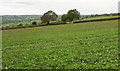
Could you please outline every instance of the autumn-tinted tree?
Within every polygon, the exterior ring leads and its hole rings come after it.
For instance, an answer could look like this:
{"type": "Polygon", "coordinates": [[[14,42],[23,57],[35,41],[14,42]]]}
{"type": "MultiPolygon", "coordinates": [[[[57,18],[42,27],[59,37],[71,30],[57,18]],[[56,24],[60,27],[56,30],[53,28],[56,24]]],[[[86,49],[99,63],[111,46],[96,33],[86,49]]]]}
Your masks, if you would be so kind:
{"type": "Polygon", "coordinates": [[[59,17],[58,16],[55,12],[51,11],[47,11],[49,12],[43,13],[45,14],[41,17],[42,23],[47,23],[48,25],[50,21],[57,21],[55,20],[59,17]]]}

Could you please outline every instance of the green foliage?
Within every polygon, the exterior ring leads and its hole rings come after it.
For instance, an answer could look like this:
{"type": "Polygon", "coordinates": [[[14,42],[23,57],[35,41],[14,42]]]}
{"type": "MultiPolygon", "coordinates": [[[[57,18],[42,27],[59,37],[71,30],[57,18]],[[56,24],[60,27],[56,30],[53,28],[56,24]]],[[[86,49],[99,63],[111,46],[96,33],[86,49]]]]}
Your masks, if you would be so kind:
{"type": "Polygon", "coordinates": [[[50,24],[67,24],[65,22],[59,21],[51,21],[50,24]]]}
{"type": "Polygon", "coordinates": [[[71,10],[69,10],[67,14],[69,19],[69,21],[78,20],[80,17],[80,13],[75,9],[71,10]]]}
{"type": "Polygon", "coordinates": [[[20,27],[24,25],[22,24],[18,24],[19,25],[16,25],[20,27]]]}
{"type": "Polygon", "coordinates": [[[3,30],[2,33],[2,48],[2,68],[5,69],[11,68],[18,69],[74,69],[110,69],[108,68],[114,69],[118,69],[118,59],[119,61],[118,54],[118,21],[116,20],[111,20],[113,21],[95,22],[88,23],[72,24],[68,24],[56,26],[51,26],[39,27],[20,29],[14,30],[16,29],[10,30],[3,30]]]}
{"type": "Polygon", "coordinates": [[[63,14],[61,17],[61,19],[63,22],[67,22],[68,20],[68,15],[67,14],[63,14]]]}
{"type": "Polygon", "coordinates": [[[63,14],[61,18],[62,20],[62,21],[66,22],[67,21],[71,22],[71,21],[80,19],[80,13],[75,9],[71,9],[73,10],[69,10],[67,14],[63,14]]]}
{"type": "Polygon", "coordinates": [[[37,25],[37,22],[33,21],[32,24],[33,25],[37,25]]]}
{"type": "Polygon", "coordinates": [[[119,16],[120,13],[112,13],[108,14],[107,13],[103,14],[93,14],[84,16],[84,18],[88,18],[97,17],[103,17],[106,16],[104,17],[108,16],[106,17],[115,16],[119,16]]]}

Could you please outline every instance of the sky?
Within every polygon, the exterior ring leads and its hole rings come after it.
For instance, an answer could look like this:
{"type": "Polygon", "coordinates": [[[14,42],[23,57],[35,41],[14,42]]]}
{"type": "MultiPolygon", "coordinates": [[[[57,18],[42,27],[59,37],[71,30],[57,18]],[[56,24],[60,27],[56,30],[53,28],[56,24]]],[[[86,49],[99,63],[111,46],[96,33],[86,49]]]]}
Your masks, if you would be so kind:
{"type": "Polygon", "coordinates": [[[117,13],[118,11],[118,3],[120,0],[0,0],[0,15],[41,15],[50,10],[53,10],[56,14],[60,15],[65,14],[69,11],[67,10],[73,9],[77,9],[80,13],[81,14],[86,15],[93,14],[97,14],[112,13],[117,13]]]}

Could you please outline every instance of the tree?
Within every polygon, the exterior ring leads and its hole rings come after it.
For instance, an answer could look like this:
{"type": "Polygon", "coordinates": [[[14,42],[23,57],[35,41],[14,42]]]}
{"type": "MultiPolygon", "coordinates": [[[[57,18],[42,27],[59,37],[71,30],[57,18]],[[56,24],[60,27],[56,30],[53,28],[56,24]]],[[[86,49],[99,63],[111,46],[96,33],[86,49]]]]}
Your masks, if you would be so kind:
{"type": "Polygon", "coordinates": [[[98,17],[100,15],[96,14],[95,13],[95,17],[98,17]]]}
{"type": "Polygon", "coordinates": [[[80,19],[80,13],[75,9],[71,9],[73,10],[70,10],[66,13],[68,14],[63,14],[61,18],[63,22],[64,21],[69,21],[70,22],[71,21],[80,19]]]}
{"type": "Polygon", "coordinates": [[[94,14],[91,14],[90,17],[94,17],[94,14]]]}
{"type": "Polygon", "coordinates": [[[61,19],[63,22],[67,22],[68,20],[68,15],[67,14],[63,14],[61,17],[61,19]]]}
{"type": "Polygon", "coordinates": [[[69,20],[69,21],[78,20],[80,17],[80,13],[75,9],[71,10],[69,10],[67,14],[68,14],[69,20]]]}
{"type": "Polygon", "coordinates": [[[58,16],[55,12],[51,11],[47,11],[49,12],[43,13],[45,14],[41,17],[42,23],[47,23],[48,25],[50,21],[57,21],[55,20],[59,17],[58,16]]]}

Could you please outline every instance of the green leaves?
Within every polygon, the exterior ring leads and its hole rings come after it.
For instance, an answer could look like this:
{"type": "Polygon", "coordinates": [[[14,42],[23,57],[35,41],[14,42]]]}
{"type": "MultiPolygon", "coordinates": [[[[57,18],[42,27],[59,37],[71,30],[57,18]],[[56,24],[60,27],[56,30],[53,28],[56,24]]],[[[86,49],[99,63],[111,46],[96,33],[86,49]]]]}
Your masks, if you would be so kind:
{"type": "Polygon", "coordinates": [[[69,21],[70,22],[74,20],[78,20],[80,17],[80,13],[75,9],[71,9],[73,10],[70,10],[66,13],[68,14],[63,14],[61,17],[62,21],[65,22],[69,21]]]}
{"type": "Polygon", "coordinates": [[[28,69],[32,68],[37,69],[81,69],[105,69],[112,68],[117,69],[118,67],[118,59],[119,61],[118,54],[118,38],[117,21],[109,21],[105,22],[98,22],[82,24],[69,24],[56,26],[52,26],[40,27],[23,29],[11,30],[7,30],[3,31],[3,56],[3,69],[9,68],[20,69],[28,69]]]}

